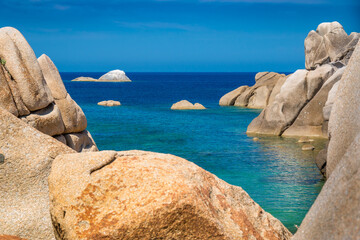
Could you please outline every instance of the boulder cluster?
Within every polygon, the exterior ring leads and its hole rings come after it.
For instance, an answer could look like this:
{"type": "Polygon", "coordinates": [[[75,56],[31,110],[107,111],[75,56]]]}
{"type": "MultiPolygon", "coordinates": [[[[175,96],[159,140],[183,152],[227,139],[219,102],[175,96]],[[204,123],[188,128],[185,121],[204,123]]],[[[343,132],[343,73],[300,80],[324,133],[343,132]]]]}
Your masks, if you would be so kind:
{"type": "Polygon", "coordinates": [[[193,104],[190,102],[186,100],[182,100],[180,101],[175,103],[171,106],[171,110],[202,110],[206,109],[202,104],[198,103],[193,104]]]}
{"type": "Polygon", "coordinates": [[[316,31],[311,31],[305,39],[305,63],[306,69],[299,70],[287,76],[274,73],[258,73],[255,78],[256,83],[253,87],[242,86],[226,95],[220,99],[220,105],[232,105],[253,108],[264,108],[259,116],[252,121],[247,130],[248,134],[263,134],[283,136],[306,136],[328,138],[328,124],[332,108],[343,73],[350,58],[360,37],[360,33],[352,33],[348,36],[342,26],[337,22],[331,23],[323,23],[319,25],[316,31]]]}
{"type": "Polygon", "coordinates": [[[241,188],[230,185],[187,160],[172,155],[138,151],[117,152],[113,151],[98,151],[94,142],[86,129],[86,118],[81,109],[67,92],[58,71],[50,58],[43,54],[38,60],[33,51],[20,32],[12,28],[1,28],[0,33],[0,172],[0,239],[56,240],[99,239],[270,239],[286,240],[291,238],[291,234],[281,222],[265,211],[241,188]]]}
{"type": "Polygon", "coordinates": [[[82,110],[71,97],[67,91],[56,67],[48,56],[43,55],[37,59],[34,52],[20,32],[13,28],[6,27],[0,29],[0,57],[1,61],[0,70],[0,106],[25,122],[43,133],[52,136],[77,151],[97,151],[97,148],[90,134],[86,129],[87,125],[87,120],[82,110]]]}

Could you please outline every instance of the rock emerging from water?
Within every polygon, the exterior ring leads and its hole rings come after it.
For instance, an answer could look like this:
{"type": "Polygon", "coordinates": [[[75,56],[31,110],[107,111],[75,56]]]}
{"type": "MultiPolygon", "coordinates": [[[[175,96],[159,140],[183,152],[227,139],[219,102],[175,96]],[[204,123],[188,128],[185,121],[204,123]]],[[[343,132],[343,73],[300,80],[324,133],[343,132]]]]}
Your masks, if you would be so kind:
{"type": "Polygon", "coordinates": [[[290,239],[291,235],[287,229],[276,219],[255,203],[243,189],[228,184],[215,176],[192,163],[173,155],[139,151],[129,151],[123,152],[106,151],[95,153],[68,154],[57,157],[53,165],[49,180],[52,219],[57,239],[290,239]]]}
{"type": "Polygon", "coordinates": [[[272,72],[259,72],[255,77],[256,84],[252,87],[246,86],[242,86],[228,93],[221,98],[219,102],[220,106],[233,106],[252,108],[259,109],[264,108],[273,101],[273,96],[277,94],[279,89],[279,84],[284,82],[284,79],[286,79],[286,75],[272,72]]]}
{"type": "Polygon", "coordinates": [[[99,81],[112,81],[127,82],[131,82],[131,81],[126,75],[124,71],[120,70],[114,70],[105,74],[99,78],[99,81]]]}
{"type": "Polygon", "coordinates": [[[198,103],[193,104],[190,102],[186,100],[183,100],[176,103],[175,103],[171,106],[171,110],[202,110],[206,109],[202,104],[198,103]]]}
{"type": "Polygon", "coordinates": [[[111,107],[114,106],[120,106],[121,104],[119,101],[109,100],[105,101],[102,101],[98,103],[98,105],[111,107]]]}

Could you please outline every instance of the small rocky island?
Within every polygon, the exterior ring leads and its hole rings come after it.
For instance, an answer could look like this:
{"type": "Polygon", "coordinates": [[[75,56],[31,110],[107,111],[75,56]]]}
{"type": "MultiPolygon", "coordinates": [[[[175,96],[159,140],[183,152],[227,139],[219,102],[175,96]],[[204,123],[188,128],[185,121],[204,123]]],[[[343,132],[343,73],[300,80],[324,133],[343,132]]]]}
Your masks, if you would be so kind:
{"type": "Polygon", "coordinates": [[[182,100],[180,101],[175,103],[171,106],[171,110],[202,110],[206,109],[202,104],[198,103],[193,104],[190,102],[186,100],[182,100]]]}
{"type": "Polygon", "coordinates": [[[103,75],[98,79],[93,78],[89,77],[79,77],[75,79],[71,80],[73,81],[90,82],[131,82],[131,81],[126,75],[124,71],[120,70],[113,70],[103,75]]]}

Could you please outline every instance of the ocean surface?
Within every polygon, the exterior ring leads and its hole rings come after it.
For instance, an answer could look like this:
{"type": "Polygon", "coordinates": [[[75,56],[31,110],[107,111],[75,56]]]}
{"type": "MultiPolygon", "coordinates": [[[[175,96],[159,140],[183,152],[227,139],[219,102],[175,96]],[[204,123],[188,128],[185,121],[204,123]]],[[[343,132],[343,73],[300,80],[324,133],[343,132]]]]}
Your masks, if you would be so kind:
{"type": "Polygon", "coordinates": [[[84,76],[99,78],[103,73],[88,73],[60,73],[63,79],[67,89],[72,97],[81,107],[85,113],[88,121],[88,128],[97,144],[99,150],[130,150],[135,149],[174,154],[193,162],[231,184],[242,187],[260,206],[277,218],[291,231],[294,233],[323,186],[324,181],[314,162],[314,157],[318,150],[324,145],[324,141],[316,141],[314,145],[318,149],[313,152],[303,152],[297,139],[274,137],[262,137],[256,142],[246,135],[246,127],[261,111],[234,107],[220,107],[217,102],[224,94],[242,85],[253,85],[255,73],[126,73],[133,82],[124,83],[71,82],[75,77],[84,76]],[[184,99],[202,104],[209,109],[198,111],[176,111],[170,110],[171,104],[184,99]],[[123,106],[115,107],[105,107],[96,105],[101,100],[119,100],[123,106]]]}

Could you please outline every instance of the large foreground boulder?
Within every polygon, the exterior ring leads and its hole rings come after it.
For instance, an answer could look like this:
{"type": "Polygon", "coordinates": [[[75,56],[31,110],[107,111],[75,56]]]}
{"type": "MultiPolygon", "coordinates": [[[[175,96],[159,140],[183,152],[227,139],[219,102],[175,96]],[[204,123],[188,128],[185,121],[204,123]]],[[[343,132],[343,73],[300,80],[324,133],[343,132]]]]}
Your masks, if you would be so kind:
{"type": "Polygon", "coordinates": [[[276,219],[255,203],[243,189],[230,185],[194,164],[183,159],[172,155],[138,151],[116,152],[110,151],[93,153],[69,154],[58,156],[54,162],[49,180],[52,219],[57,239],[195,239],[288,239],[292,236],[287,229],[276,219]]]}
{"type": "Polygon", "coordinates": [[[54,239],[53,229],[51,225],[51,220],[49,212],[48,184],[47,180],[51,167],[53,161],[57,155],[65,153],[73,153],[73,150],[49,136],[40,132],[0,107],[0,204],[0,234],[13,235],[26,238],[30,240],[47,240],[54,239]]]}

